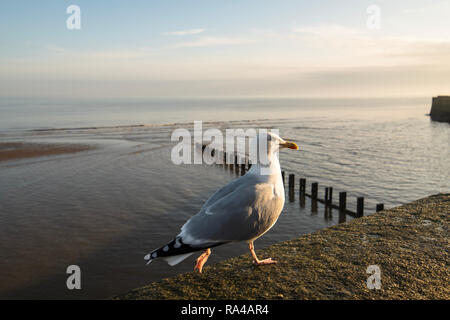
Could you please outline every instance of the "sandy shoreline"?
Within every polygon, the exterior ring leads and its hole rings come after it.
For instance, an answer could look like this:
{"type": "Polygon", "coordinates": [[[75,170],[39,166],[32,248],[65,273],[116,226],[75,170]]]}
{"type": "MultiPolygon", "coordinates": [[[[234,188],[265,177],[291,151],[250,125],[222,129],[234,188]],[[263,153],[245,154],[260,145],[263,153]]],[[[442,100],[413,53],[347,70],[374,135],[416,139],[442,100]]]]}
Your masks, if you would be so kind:
{"type": "Polygon", "coordinates": [[[94,146],[79,144],[60,144],[36,143],[14,142],[5,142],[0,144],[0,162],[3,161],[16,160],[20,159],[47,156],[66,154],[75,153],[95,149],[94,146]]]}
{"type": "Polygon", "coordinates": [[[261,267],[252,266],[249,254],[230,259],[205,268],[203,274],[187,273],[150,284],[115,297],[115,299],[301,299],[450,299],[450,288],[447,281],[450,275],[449,261],[448,232],[450,214],[450,194],[438,194],[346,223],[327,228],[292,240],[279,243],[262,250],[257,250],[258,256],[275,258],[279,264],[261,267]],[[376,264],[381,270],[381,289],[368,289],[367,284],[367,267],[376,264]]]}

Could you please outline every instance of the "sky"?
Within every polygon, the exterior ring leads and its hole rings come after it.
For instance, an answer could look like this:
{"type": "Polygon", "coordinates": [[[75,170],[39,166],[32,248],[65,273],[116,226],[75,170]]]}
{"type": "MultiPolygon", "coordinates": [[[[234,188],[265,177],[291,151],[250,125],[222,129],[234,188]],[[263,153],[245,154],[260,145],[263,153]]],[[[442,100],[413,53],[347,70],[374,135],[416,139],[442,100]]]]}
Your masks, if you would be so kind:
{"type": "Polygon", "coordinates": [[[128,98],[185,97],[425,97],[450,93],[450,0],[412,0],[380,1],[350,0],[312,1],[290,0],[142,0],[129,1],[107,0],[51,0],[31,1],[0,1],[0,97],[123,97],[128,98]],[[80,7],[81,29],[68,30],[66,22],[70,15],[66,11],[71,4],[80,7]]]}

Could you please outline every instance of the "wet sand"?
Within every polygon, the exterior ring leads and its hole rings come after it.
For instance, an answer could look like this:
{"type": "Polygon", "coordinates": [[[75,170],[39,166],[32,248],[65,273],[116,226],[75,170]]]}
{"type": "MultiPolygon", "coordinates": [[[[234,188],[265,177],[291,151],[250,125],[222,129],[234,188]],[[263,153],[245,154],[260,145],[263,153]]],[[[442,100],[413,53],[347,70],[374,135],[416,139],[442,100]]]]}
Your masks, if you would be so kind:
{"type": "Polygon", "coordinates": [[[260,258],[272,257],[280,263],[262,267],[252,267],[249,253],[204,268],[203,274],[191,272],[150,284],[116,297],[116,299],[367,299],[450,299],[450,289],[448,281],[450,275],[449,260],[448,234],[450,206],[450,194],[438,194],[346,223],[335,226],[292,240],[279,243],[257,252],[260,258]],[[381,272],[381,288],[371,290],[367,287],[368,265],[377,265],[381,272]]]}
{"type": "Polygon", "coordinates": [[[95,148],[94,146],[78,144],[59,144],[37,143],[11,142],[4,143],[0,143],[0,161],[18,160],[19,159],[47,156],[66,154],[75,153],[83,151],[91,150],[95,148]]]}

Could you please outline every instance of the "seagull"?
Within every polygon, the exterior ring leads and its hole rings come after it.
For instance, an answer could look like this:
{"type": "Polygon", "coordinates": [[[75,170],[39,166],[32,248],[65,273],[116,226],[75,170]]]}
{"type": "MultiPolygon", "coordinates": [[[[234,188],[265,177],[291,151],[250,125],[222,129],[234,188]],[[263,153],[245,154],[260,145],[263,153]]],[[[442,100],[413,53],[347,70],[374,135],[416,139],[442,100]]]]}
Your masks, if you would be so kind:
{"type": "Polygon", "coordinates": [[[171,241],[165,245],[152,251],[144,257],[148,264],[157,258],[162,258],[171,266],[176,265],[197,251],[205,250],[197,259],[194,271],[201,273],[203,267],[211,253],[211,248],[232,242],[247,241],[252,256],[254,265],[258,266],[278,263],[270,258],[260,260],[255,253],[253,242],[273,227],[282,211],[285,201],[284,184],[282,179],[278,153],[279,149],[287,148],[296,150],[300,149],[296,143],[284,140],[274,133],[266,131],[257,135],[251,142],[251,147],[262,146],[267,142],[267,159],[253,164],[246,174],[217,190],[205,203],[198,213],[190,218],[181,228],[181,232],[171,241]]]}

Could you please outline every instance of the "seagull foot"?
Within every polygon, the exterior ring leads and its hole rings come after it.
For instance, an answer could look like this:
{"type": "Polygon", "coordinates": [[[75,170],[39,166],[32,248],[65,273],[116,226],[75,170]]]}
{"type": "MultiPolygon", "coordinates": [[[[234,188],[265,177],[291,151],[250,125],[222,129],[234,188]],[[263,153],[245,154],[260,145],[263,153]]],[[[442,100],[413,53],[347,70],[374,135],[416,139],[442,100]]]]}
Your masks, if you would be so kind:
{"type": "Polygon", "coordinates": [[[253,258],[253,264],[256,266],[258,266],[271,264],[275,264],[278,262],[269,258],[263,260],[259,260],[254,250],[254,248],[253,241],[250,241],[249,244],[249,248],[253,258]]]}
{"type": "Polygon", "coordinates": [[[253,264],[256,266],[266,265],[271,264],[275,264],[278,262],[275,260],[273,260],[270,258],[262,260],[255,261],[257,260],[253,260],[253,264]]]}
{"type": "Polygon", "coordinates": [[[195,268],[194,266],[194,271],[199,271],[197,272],[202,273],[202,269],[208,258],[211,253],[211,251],[212,250],[208,249],[206,251],[197,258],[195,268]]]}

